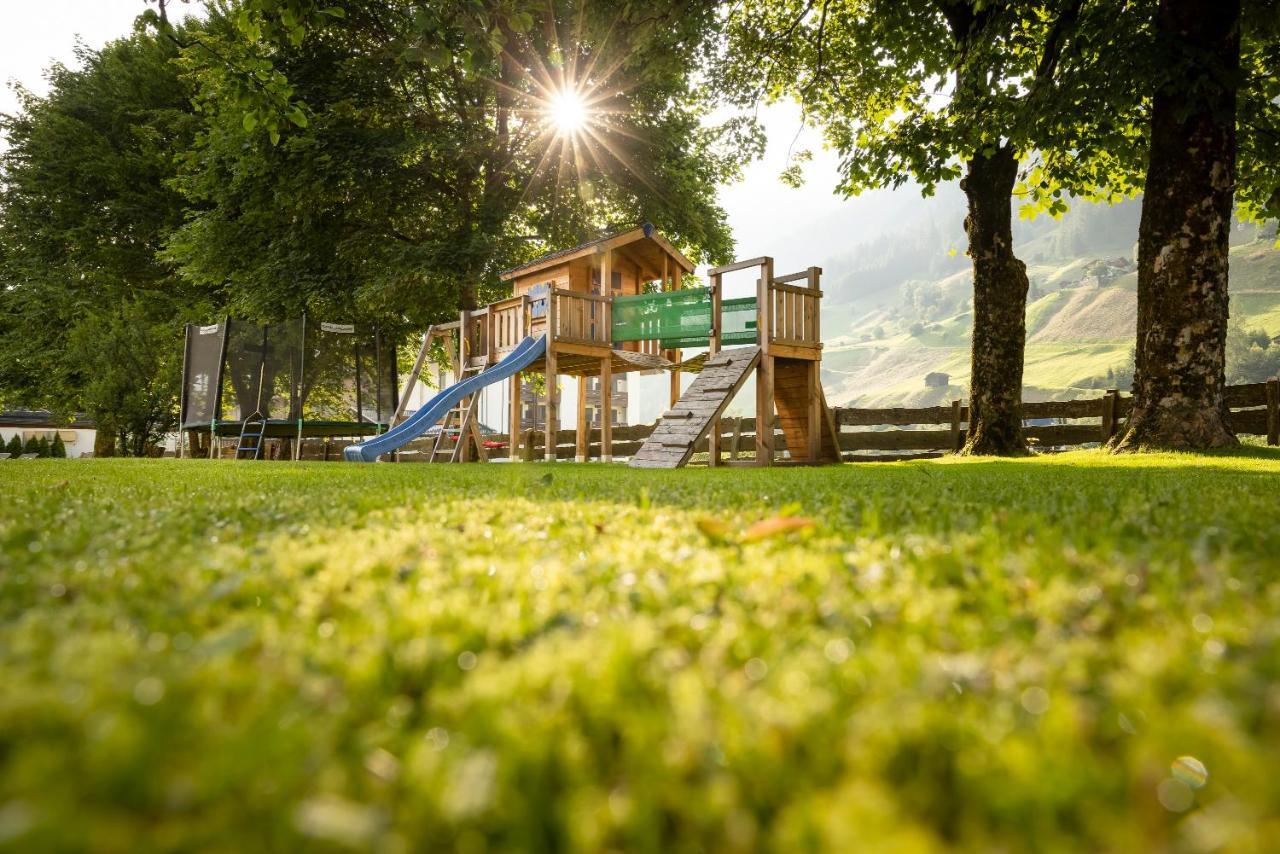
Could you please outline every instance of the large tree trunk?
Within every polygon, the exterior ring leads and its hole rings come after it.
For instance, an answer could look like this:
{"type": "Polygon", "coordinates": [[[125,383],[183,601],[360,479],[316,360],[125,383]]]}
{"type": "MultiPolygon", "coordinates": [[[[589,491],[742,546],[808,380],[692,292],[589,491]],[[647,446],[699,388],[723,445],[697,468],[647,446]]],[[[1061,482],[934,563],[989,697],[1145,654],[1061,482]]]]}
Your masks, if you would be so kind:
{"type": "Polygon", "coordinates": [[[1013,255],[1011,224],[1011,196],[1017,173],[1018,158],[1012,148],[1000,147],[991,155],[976,154],[967,164],[967,173],[961,184],[968,200],[968,215],[965,221],[974,276],[974,313],[969,428],[962,454],[1015,456],[1029,453],[1022,430],[1021,401],[1025,335],[1025,312],[1028,283],[1024,264],[1013,255]]]}
{"type": "Polygon", "coordinates": [[[1238,444],[1229,426],[1225,397],[1225,346],[1228,318],[1228,243],[1233,203],[1236,145],[1236,80],[1240,59],[1240,0],[1162,0],[1158,18],[1159,37],[1173,48],[1172,73],[1154,95],[1150,151],[1138,244],[1138,316],[1133,408],[1128,425],[1116,448],[1208,449],[1238,444]]]}

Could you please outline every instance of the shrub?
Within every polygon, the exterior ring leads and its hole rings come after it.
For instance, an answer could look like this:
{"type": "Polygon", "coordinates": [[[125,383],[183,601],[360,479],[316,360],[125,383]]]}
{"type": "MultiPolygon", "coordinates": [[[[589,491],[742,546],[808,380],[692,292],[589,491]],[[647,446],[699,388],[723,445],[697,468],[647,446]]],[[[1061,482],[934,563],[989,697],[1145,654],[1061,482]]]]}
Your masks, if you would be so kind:
{"type": "Polygon", "coordinates": [[[16,458],[23,453],[23,446],[21,438],[16,432],[10,439],[4,449],[12,456],[16,458]]]}
{"type": "Polygon", "coordinates": [[[55,458],[61,458],[65,459],[67,455],[65,444],[62,439],[60,434],[55,433],[54,438],[50,444],[49,449],[49,456],[55,458]]]}
{"type": "Polygon", "coordinates": [[[23,453],[38,454],[40,453],[40,448],[38,440],[34,436],[30,436],[26,441],[23,447],[23,453]]]}

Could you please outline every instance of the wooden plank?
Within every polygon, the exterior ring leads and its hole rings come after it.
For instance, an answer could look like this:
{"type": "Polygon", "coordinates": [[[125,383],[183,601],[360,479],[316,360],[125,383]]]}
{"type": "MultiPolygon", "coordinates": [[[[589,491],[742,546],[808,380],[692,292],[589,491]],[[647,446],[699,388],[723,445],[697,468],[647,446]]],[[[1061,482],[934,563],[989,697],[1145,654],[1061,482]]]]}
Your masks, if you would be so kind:
{"type": "Polygon", "coordinates": [[[768,262],[772,267],[772,259],[767,256],[760,257],[734,262],[730,264],[711,268],[708,272],[709,276],[717,279],[724,274],[761,266],[768,262]]]}
{"type": "Polygon", "coordinates": [[[1227,406],[1231,408],[1243,407],[1264,406],[1268,405],[1267,390],[1267,382],[1254,383],[1229,386],[1224,391],[1227,406]]]}
{"type": "Polygon", "coordinates": [[[963,448],[964,437],[962,436],[960,427],[962,420],[962,402],[959,400],[953,400],[951,410],[951,421],[950,425],[951,437],[951,451],[958,452],[963,448]]]}
{"type": "Polygon", "coordinates": [[[1269,436],[1271,426],[1268,409],[1260,408],[1256,409],[1230,411],[1228,422],[1233,432],[1243,435],[1254,435],[1269,436]]]}
{"type": "Polygon", "coordinates": [[[814,360],[820,360],[823,348],[821,344],[800,344],[788,343],[775,338],[771,345],[771,351],[775,356],[783,358],[814,360]]]}

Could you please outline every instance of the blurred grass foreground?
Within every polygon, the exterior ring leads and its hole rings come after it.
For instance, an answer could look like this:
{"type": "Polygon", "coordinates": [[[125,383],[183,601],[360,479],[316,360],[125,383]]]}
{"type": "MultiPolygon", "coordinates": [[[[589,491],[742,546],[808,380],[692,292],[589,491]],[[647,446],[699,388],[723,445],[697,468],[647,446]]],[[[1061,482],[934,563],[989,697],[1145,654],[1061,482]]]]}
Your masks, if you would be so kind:
{"type": "Polygon", "coordinates": [[[1280,834],[1280,455],[1257,449],[1235,455],[1111,458],[1092,451],[1024,461],[944,461],[809,469],[640,472],[612,466],[377,466],[117,460],[0,462],[0,848],[29,851],[330,850],[592,851],[1275,850],[1280,834]]]}

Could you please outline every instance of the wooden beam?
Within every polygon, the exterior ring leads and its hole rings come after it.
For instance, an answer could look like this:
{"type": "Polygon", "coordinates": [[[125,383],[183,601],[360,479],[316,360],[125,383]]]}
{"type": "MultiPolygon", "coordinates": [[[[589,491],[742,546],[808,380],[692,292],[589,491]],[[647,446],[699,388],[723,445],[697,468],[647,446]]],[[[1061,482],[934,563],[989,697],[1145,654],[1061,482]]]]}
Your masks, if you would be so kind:
{"type": "Polygon", "coordinates": [[[434,326],[430,326],[424,334],[422,344],[410,372],[403,390],[400,395],[399,402],[389,425],[393,427],[399,423],[402,418],[407,407],[409,398],[415,387],[429,351],[430,344],[434,337],[434,326]]]}
{"type": "Polygon", "coordinates": [[[587,393],[587,376],[578,376],[577,381],[576,445],[576,462],[584,462],[588,459],[590,426],[587,417],[586,405],[587,393]]]}
{"type": "MultiPolygon", "coordinates": [[[[716,271],[711,273],[711,325],[708,349],[708,362],[721,350],[721,334],[723,293],[722,276],[716,271]]],[[[722,424],[718,418],[712,422],[708,436],[709,467],[714,467],[720,464],[722,424]]],[[[678,372],[672,372],[678,388],[678,372]]]]}
{"type": "Polygon", "coordinates": [[[807,393],[808,415],[808,437],[807,460],[817,463],[821,459],[822,421],[822,402],[819,373],[820,369],[820,363],[815,361],[807,365],[809,383],[807,393]]]}
{"type": "MultiPolygon", "coordinates": [[[[555,435],[558,428],[557,345],[549,338],[546,346],[545,365],[546,402],[546,422],[544,426],[546,440],[544,446],[547,461],[555,462],[555,435]]],[[[547,318],[548,330],[554,330],[556,319],[556,301],[548,298],[547,318]]]]}
{"type": "Polygon", "coordinates": [[[509,413],[509,443],[510,457],[513,461],[521,459],[520,450],[522,404],[521,400],[522,388],[522,372],[517,372],[510,378],[509,395],[510,402],[509,413]]]}
{"type": "Polygon", "coordinates": [[[755,260],[761,270],[757,282],[757,323],[760,351],[760,359],[756,374],[756,465],[767,467],[773,465],[774,435],[772,427],[774,416],[774,356],[770,344],[773,328],[773,310],[770,289],[773,273],[773,259],[767,256],[755,260]]]}
{"type": "Polygon", "coordinates": [[[601,416],[600,441],[600,457],[602,462],[608,463],[612,462],[612,374],[611,370],[612,362],[612,357],[605,357],[601,359],[600,382],[600,406],[601,416]]]}
{"type": "Polygon", "coordinates": [[[755,258],[736,262],[726,265],[711,268],[708,273],[713,277],[754,267],[762,267],[767,261],[772,268],[772,259],[767,256],[762,256],[755,258]]]}

